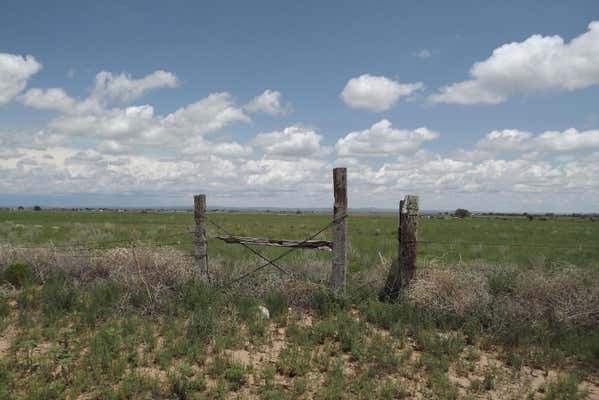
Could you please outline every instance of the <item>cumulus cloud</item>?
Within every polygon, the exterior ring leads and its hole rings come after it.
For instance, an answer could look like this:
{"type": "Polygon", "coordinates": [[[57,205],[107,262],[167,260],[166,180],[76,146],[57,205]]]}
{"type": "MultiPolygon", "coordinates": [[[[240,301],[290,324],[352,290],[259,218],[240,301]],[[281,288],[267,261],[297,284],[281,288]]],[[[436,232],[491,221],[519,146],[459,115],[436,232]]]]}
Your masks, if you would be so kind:
{"type": "Polygon", "coordinates": [[[423,88],[423,84],[420,82],[404,84],[394,80],[381,76],[373,76],[368,74],[364,74],[358,77],[350,79],[347,83],[341,94],[342,100],[349,106],[353,108],[359,108],[369,110],[375,112],[381,112],[389,109],[399,100],[401,96],[407,96],[418,90],[423,88]]]}
{"type": "Polygon", "coordinates": [[[507,129],[505,130],[496,130],[489,133],[475,145],[478,149],[492,151],[504,151],[525,150],[530,147],[530,140],[533,136],[532,133],[515,129],[507,129]]]}
{"type": "Polygon", "coordinates": [[[474,64],[470,70],[471,79],[442,87],[438,93],[429,97],[430,101],[437,103],[472,104],[496,104],[506,101],[510,96],[527,95],[548,91],[566,90],[570,91],[585,88],[599,83],[599,20],[589,24],[588,31],[566,43],[560,36],[550,36],[534,35],[521,42],[505,44],[495,49],[488,59],[474,64]]]}
{"type": "Polygon", "coordinates": [[[173,142],[174,139],[186,138],[215,131],[235,122],[249,122],[249,118],[240,107],[236,106],[230,94],[224,92],[211,94],[205,98],[181,108],[172,113],[162,116],[155,115],[154,108],[150,105],[131,106],[124,108],[103,109],[98,112],[80,113],[72,115],[64,115],[51,121],[49,126],[56,131],[66,134],[116,140],[136,140],[138,144],[166,144],[177,145],[181,142],[173,142]]]}
{"type": "Polygon", "coordinates": [[[5,53],[0,53],[0,105],[5,104],[9,102],[25,89],[28,79],[43,67],[34,57],[29,55],[25,56],[16,55],[5,53]]]}
{"type": "Polygon", "coordinates": [[[382,156],[397,155],[398,153],[414,151],[418,149],[423,142],[433,140],[439,137],[438,133],[430,130],[425,127],[421,127],[414,130],[394,129],[388,120],[384,119],[364,130],[352,132],[341,138],[337,142],[335,146],[339,157],[358,156],[382,156]]]}
{"type": "MultiPolygon", "coordinates": [[[[21,141],[14,135],[9,135],[13,150],[21,147],[32,148],[35,143],[40,148],[80,139],[100,153],[106,155],[121,155],[150,150],[153,146],[162,150],[169,149],[187,160],[205,159],[211,155],[219,157],[248,157],[252,151],[251,147],[232,141],[227,142],[206,140],[202,136],[222,129],[234,123],[246,123],[251,121],[244,107],[237,104],[232,95],[226,92],[214,93],[165,115],[157,115],[152,105],[146,104],[108,108],[108,101],[127,101],[142,95],[144,91],[163,86],[174,86],[177,82],[175,76],[160,70],[140,79],[133,79],[128,75],[122,74],[117,76],[104,72],[97,75],[96,84],[89,97],[81,101],[74,100],[61,88],[31,89],[18,98],[27,107],[56,110],[61,114],[50,121],[43,135],[35,135],[33,140],[21,141]]],[[[266,92],[267,97],[271,95],[270,90],[266,92]]]]}
{"type": "MultiPolygon", "coordinates": [[[[0,158],[0,187],[3,193],[104,193],[109,194],[126,191],[138,193],[157,193],[161,191],[189,194],[190,188],[200,187],[223,196],[241,191],[247,196],[255,195],[263,200],[256,204],[271,205],[286,195],[288,206],[296,206],[298,193],[309,193],[311,197],[301,199],[325,206],[330,200],[330,171],[333,164],[325,159],[302,158],[294,159],[271,158],[267,156],[255,159],[228,158],[217,155],[222,144],[204,142],[210,151],[202,157],[192,158],[184,156],[169,159],[138,155],[108,154],[99,150],[53,147],[42,149],[21,149],[5,159],[0,158]]],[[[351,163],[342,165],[349,166],[350,196],[353,205],[376,205],[390,207],[401,193],[411,192],[421,194],[428,205],[435,198],[440,198],[445,207],[464,205],[464,200],[475,198],[490,200],[488,209],[505,208],[505,199],[517,199],[509,206],[521,210],[527,205],[522,202],[535,201],[537,211],[553,210],[556,204],[553,200],[559,194],[560,206],[568,210],[568,205],[563,203],[566,198],[576,199],[571,206],[590,210],[599,198],[599,153],[576,157],[559,157],[552,159],[529,159],[525,158],[470,160],[420,150],[378,165],[370,159],[354,158],[351,163]]],[[[231,154],[228,150],[221,154],[231,154]]]]}
{"type": "Polygon", "coordinates": [[[32,88],[25,93],[18,99],[26,106],[41,109],[50,109],[60,111],[66,113],[72,111],[76,103],[74,99],[69,96],[62,88],[54,88],[46,89],[32,88]]]}
{"type": "Polygon", "coordinates": [[[192,159],[200,159],[210,155],[214,155],[225,158],[237,158],[241,159],[250,156],[252,153],[252,147],[250,146],[243,145],[237,142],[212,142],[207,140],[200,136],[196,136],[196,137],[188,139],[184,142],[184,145],[181,150],[181,154],[187,158],[192,159]]]}
{"type": "Polygon", "coordinates": [[[245,110],[251,113],[263,113],[271,115],[284,115],[289,113],[291,109],[291,105],[283,105],[281,102],[281,94],[280,92],[267,89],[261,94],[255,97],[244,106],[245,110]]]}
{"type": "Polygon", "coordinates": [[[71,97],[61,88],[20,90],[10,98],[16,98],[28,107],[54,110],[59,113],[45,128],[34,132],[0,132],[0,193],[7,193],[145,193],[180,193],[188,200],[191,188],[197,187],[225,198],[240,191],[255,198],[255,205],[323,206],[330,202],[330,171],[333,165],[349,166],[350,193],[354,206],[373,205],[388,207],[395,202],[399,193],[421,193],[425,201],[445,195],[445,206],[463,193],[463,199],[477,197],[502,201],[513,192],[515,201],[536,201],[554,206],[551,195],[559,193],[560,201],[571,195],[573,209],[593,208],[599,199],[599,153],[568,153],[599,148],[599,131],[570,129],[563,131],[548,131],[537,134],[516,129],[492,131],[469,149],[450,150],[445,154],[436,154],[425,150],[425,143],[437,138],[439,134],[424,127],[413,129],[394,128],[386,118],[363,130],[351,132],[339,139],[335,145],[337,161],[330,160],[331,149],[323,143],[326,139],[315,129],[297,124],[278,131],[257,134],[254,138],[241,140],[225,129],[236,123],[248,123],[253,112],[275,115],[283,108],[279,92],[267,90],[245,105],[239,104],[229,92],[213,93],[169,113],[159,115],[150,104],[111,105],[134,100],[153,88],[170,87],[169,79],[155,78],[154,73],[138,80],[124,74],[105,76],[98,87],[94,86],[89,97],[80,101],[71,97]],[[513,152],[506,160],[501,152],[513,152]]]}
{"type": "Polygon", "coordinates": [[[517,130],[510,130],[492,131],[476,144],[476,148],[489,151],[535,151],[558,152],[566,152],[599,148],[599,130],[579,131],[573,128],[562,131],[547,131],[535,136],[529,132],[517,130]]]}
{"type": "Polygon", "coordinates": [[[138,99],[146,92],[150,90],[162,88],[172,88],[178,86],[179,82],[177,77],[172,73],[161,70],[157,70],[139,79],[132,78],[131,75],[123,73],[115,75],[110,72],[104,71],[99,72],[96,76],[95,86],[92,91],[92,97],[107,100],[105,101],[128,102],[138,99]]]}
{"type": "Polygon", "coordinates": [[[247,173],[246,184],[250,186],[271,186],[280,189],[297,191],[299,185],[306,185],[315,184],[316,186],[328,184],[328,175],[323,172],[330,168],[326,161],[307,158],[303,158],[298,160],[287,160],[263,158],[258,160],[250,160],[244,165],[244,169],[247,173]]]}
{"type": "Polygon", "coordinates": [[[129,146],[115,140],[104,140],[99,143],[96,147],[97,151],[103,154],[123,154],[129,152],[130,150],[129,146]]]}
{"type": "Polygon", "coordinates": [[[250,118],[244,113],[243,109],[235,104],[231,95],[225,92],[211,94],[205,98],[180,109],[164,117],[161,123],[169,132],[173,132],[183,135],[190,133],[193,134],[202,134],[220,129],[229,124],[236,122],[249,122],[250,118]]]}
{"type": "Polygon", "coordinates": [[[323,137],[311,129],[296,125],[285,128],[283,131],[278,131],[258,134],[251,143],[261,148],[267,156],[283,158],[317,158],[327,154],[331,150],[321,144],[323,137]]]}
{"type": "MultiPolygon", "coordinates": [[[[592,156],[578,160],[558,161],[515,159],[491,159],[476,161],[461,161],[445,156],[423,152],[418,152],[412,155],[399,157],[397,161],[386,163],[377,169],[366,165],[354,172],[353,182],[365,185],[371,193],[382,186],[387,191],[392,190],[412,191],[424,193],[444,193],[492,196],[496,202],[507,193],[527,193],[531,195],[537,192],[541,197],[551,193],[584,193],[589,196],[599,197],[598,185],[599,181],[599,164],[592,164],[592,156]],[[501,192],[502,196],[497,196],[497,192],[501,192]]],[[[489,208],[501,207],[496,203],[492,203],[489,208]]]]}

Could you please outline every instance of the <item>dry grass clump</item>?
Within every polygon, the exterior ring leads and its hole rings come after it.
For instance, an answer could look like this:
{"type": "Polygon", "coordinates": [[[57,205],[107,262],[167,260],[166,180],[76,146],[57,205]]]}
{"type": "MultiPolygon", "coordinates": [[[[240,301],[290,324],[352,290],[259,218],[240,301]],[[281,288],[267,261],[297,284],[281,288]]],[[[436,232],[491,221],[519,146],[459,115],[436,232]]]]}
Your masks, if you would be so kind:
{"type": "Polygon", "coordinates": [[[420,306],[465,317],[473,314],[486,315],[489,320],[508,320],[530,323],[555,321],[584,326],[599,326],[599,280],[593,271],[572,267],[550,269],[538,268],[523,270],[507,266],[492,266],[463,265],[459,266],[428,266],[419,270],[417,276],[407,294],[408,300],[420,306]]]}
{"type": "MultiPolygon", "coordinates": [[[[0,273],[3,266],[18,262],[23,262],[30,266],[37,279],[44,283],[52,274],[59,273],[66,275],[77,285],[87,285],[102,281],[114,282],[124,287],[127,297],[144,297],[149,300],[148,311],[161,307],[170,296],[178,294],[184,285],[198,277],[194,258],[174,248],[168,247],[127,247],[88,251],[68,251],[63,248],[22,247],[7,245],[0,245],[0,273]]],[[[311,295],[315,289],[326,283],[329,269],[322,261],[315,259],[307,259],[296,265],[286,268],[289,274],[283,273],[270,266],[240,280],[230,283],[255,268],[262,262],[258,261],[241,260],[234,262],[226,261],[212,256],[209,263],[210,285],[238,295],[247,295],[261,298],[274,289],[288,294],[290,305],[305,306],[310,305],[311,295]]]]}
{"type": "Polygon", "coordinates": [[[544,271],[534,270],[521,272],[517,275],[512,293],[502,294],[497,300],[503,307],[505,313],[513,318],[530,322],[547,321],[558,321],[580,325],[593,326],[599,325],[599,281],[586,271],[575,268],[566,268],[553,271],[544,271]]]}
{"type": "Polygon", "coordinates": [[[32,271],[39,281],[44,282],[51,276],[57,273],[65,275],[77,285],[85,285],[102,281],[108,281],[117,283],[125,288],[128,296],[146,296],[150,301],[151,309],[162,304],[167,296],[174,293],[194,277],[195,272],[192,258],[184,256],[182,252],[172,248],[163,247],[151,249],[147,248],[115,248],[104,250],[82,251],[67,251],[63,248],[28,248],[4,245],[0,247],[0,266],[9,265],[16,262],[23,262],[30,266],[32,271]]]}
{"type": "Polygon", "coordinates": [[[469,269],[445,268],[425,268],[418,276],[408,291],[408,299],[417,305],[431,308],[436,310],[455,314],[461,317],[477,312],[489,306],[492,298],[489,289],[486,277],[482,272],[469,269]]]}
{"type": "Polygon", "coordinates": [[[284,263],[278,263],[286,272],[279,271],[274,266],[270,265],[249,276],[244,276],[249,272],[264,264],[262,260],[248,260],[231,263],[220,262],[211,258],[209,269],[211,285],[237,295],[247,295],[263,299],[269,292],[278,291],[286,294],[290,305],[301,307],[306,307],[310,305],[313,292],[321,287],[328,285],[329,264],[314,258],[303,258],[291,265],[284,263]],[[237,280],[243,275],[243,279],[237,280]]]}

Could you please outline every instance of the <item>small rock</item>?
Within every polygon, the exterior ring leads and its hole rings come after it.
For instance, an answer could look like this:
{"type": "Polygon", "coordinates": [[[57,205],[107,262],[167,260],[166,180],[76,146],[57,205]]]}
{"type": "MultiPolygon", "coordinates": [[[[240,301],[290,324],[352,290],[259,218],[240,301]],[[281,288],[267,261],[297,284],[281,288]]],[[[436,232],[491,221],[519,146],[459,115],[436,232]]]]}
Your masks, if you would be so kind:
{"type": "Polygon", "coordinates": [[[261,316],[265,319],[270,319],[270,314],[269,310],[265,307],[261,305],[259,305],[258,308],[261,316]]]}

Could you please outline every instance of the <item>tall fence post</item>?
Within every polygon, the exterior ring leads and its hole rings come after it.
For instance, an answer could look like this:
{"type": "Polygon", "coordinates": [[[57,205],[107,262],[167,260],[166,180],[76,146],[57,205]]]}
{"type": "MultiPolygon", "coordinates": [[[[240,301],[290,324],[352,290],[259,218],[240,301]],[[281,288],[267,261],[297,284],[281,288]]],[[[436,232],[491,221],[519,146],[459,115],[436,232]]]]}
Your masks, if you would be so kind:
{"type": "Polygon", "coordinates": [[[207,280],[208,276],[208,265],[207,243],[205,227],[206,209],[206,194],[201,194],[199,195],[194,195],[194,217],[196,226],[195,233],[195,253],[196,264],[201,280],[207,280]]]}
{"type": "Polygon", "coordinates": [[[347,234],[347,168],[334,168],[333,173],[334,197],[334,205],[333,244],[333,253],[332,270],[331,287],[337,294],[345,294],[346,278],[347,250],[347,244],[346,240],[347,234]]]}
{"type": "Polygon", "coordinates": [[[391,266],[381,297],[396,299],[402,290],[408,286],[413,278],[416,266],[417,246],[417,237],[419,200],[418,196],[408,195],[400,202],[399,209],[398,244],[398,256],[391,266]]]}

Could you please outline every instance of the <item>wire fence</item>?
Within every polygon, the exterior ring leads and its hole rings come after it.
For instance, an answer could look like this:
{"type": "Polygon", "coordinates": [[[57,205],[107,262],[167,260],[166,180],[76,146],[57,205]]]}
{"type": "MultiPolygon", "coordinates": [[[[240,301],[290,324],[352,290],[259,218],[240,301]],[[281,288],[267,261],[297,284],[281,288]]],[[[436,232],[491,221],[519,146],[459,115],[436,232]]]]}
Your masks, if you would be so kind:
{"type": "MultiPolygon", "coordinates": [[[[8,245],[11,249],[28,250],[44,250],[70,258],[81,258],[92,259],[96,257],[103,257],[103,251],[115,248],[148,249],[170,247],[178,247],[181,251],[181,246],[186,244],[197,245],[197,239],[193,236],[196,232],[191,226],[182,231],[177,233],[146,238],[137,238],[96,241],[91,240],[72,244],[66,243],[43,245],[0,243],[0,245],[8,245]]],[[[301,249],[301,245],[313,240],[335,225],[338,221],[348,218],[347,213],[338,218],[332,219],[315,232],[305,237],[296,247],[292,247],[271,258],[247,243],[238,243],[245,249],[263,262],[248,271],[219,283],[214,288],[219,290],[228,291],[236,284],[251,277],[272,266],[281,274],[292,280],[306,282],[325,290],[329,289],[327,282],[311,279],[295,271],[291,271],[280,264],[280,260],[301,249]]],[[[570,252],[599,251],[599,245],[592,245],[579,243],[570,245],[550,243],[518,243],[511,241],[498,241],[488,242],[481,240],[476,241],[459,239],[447,240],[441,240],[419,239],[417,243],[421,246],[441,247],[450,250],[443,253],[442,258],[448,257],[448,253],[464,251],[468,247],[474,248],[495,247],[502,249],[514,247],[519,248],[565,250],[570,252]]],[[[383,276],[372,279],[354,282],[355,286],[348,286],[349,299],[354,301],[356,297],[364,296],[364,288],[371,289],[382,283],[383,276]]],[[[215,238],[220,232],[230,237],[237,236],[210,215],[205,215],[205,220],[216,230],[209,233],[208,238],[215,238]]],[[[176,256],[195,260],[199,258],[198,254],[182,251],[176,256]]],[[[210,276],[207,270],[207,276],[210,281],[210,276]]]]}

